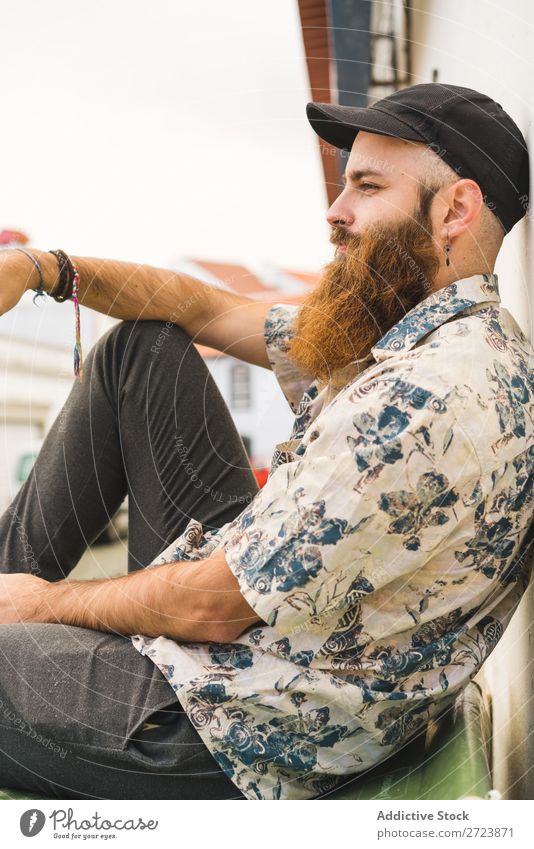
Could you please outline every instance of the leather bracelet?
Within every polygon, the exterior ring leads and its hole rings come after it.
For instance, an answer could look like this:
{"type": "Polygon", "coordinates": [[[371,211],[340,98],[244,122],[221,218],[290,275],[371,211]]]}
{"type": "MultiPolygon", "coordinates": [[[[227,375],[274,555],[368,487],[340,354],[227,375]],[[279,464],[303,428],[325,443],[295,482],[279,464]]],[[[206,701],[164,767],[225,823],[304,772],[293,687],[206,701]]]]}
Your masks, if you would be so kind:
{"type": "Polygon", "coordinates": [[[58,249],[48,251],[55,256],[58,264],[59,272],[59,284],[52,289],[48,295],[58,302],[63,302],[72,297],[75,271],[69,257],[64,251],[58,249]]]}

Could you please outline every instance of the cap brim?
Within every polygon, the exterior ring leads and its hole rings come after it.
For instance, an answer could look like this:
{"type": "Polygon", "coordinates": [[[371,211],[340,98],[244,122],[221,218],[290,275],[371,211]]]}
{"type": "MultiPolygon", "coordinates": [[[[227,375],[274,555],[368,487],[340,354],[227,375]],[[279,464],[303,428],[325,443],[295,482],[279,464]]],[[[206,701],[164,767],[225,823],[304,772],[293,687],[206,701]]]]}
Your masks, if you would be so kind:
{"type": "Polygon", "coordinates": [[[306,114],[312,127],[319,137],[338,148],[350,151],[355,138],[359,130],[419,142],[425,142],[423,136],[394,116],[378,109],[367,107],[353,107],[310,102],[306,107],[306,114]]]}

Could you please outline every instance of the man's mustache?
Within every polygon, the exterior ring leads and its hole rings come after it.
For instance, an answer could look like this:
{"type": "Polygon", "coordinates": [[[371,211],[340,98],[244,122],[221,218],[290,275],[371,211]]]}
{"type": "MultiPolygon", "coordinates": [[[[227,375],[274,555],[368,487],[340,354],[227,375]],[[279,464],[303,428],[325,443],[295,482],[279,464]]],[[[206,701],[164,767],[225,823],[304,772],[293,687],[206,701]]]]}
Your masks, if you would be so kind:
{"type": "Polygon", "coordinates": [[[332,231],[330,238],[331,243],[336,246],[342,245],[347,247],[351,245],[355,248],[361,241],[361,236],[358,234],[354,234],[339,228],[337,228],[332,231]]]}
{"type": "Polygon", "coordinates": [[[347,234],[342,229],[336,229],[332,231],[330,238],[330,242],[335,245],[346,244],[347,234]]]}

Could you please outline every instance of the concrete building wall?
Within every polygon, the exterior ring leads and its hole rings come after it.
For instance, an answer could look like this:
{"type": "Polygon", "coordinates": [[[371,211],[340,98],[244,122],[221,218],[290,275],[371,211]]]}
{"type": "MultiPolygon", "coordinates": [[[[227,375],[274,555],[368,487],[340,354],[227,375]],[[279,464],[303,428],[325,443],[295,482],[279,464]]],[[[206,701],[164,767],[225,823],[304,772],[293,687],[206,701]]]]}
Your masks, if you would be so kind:
{"type": "MultiPolygon", "coordinates": [[[[523,133],[531,150],[533,141],[534,98],[529,70],[532,47],[532,28],[534,24],[534,6],[526,0],[512,0],[504,9],[485,3],[466,3],[461,0],[415,0],[412,31],[412,52],[413,84],[431,82],[436,70],[438,82],[465,86],[479,90],[494,98],[511,115],[523,133]]],[[[505,238],[495,270],[499,277],[502,302],[513,314],[530,339],[534,322],[533,298],[534,290],[533,260],[531,251],[533,223],[532,215],[528,221],[524,217],[505,238]]]]}

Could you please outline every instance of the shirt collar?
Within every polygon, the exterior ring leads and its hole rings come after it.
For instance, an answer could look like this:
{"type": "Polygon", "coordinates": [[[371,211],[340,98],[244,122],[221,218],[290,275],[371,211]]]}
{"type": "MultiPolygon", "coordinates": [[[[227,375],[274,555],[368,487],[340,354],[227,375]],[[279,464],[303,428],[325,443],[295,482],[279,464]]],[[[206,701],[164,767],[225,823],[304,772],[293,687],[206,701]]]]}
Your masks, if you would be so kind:
{"type": "Polygon", "coordinates": [[[472,306],[488,302],[500,302],[497,274],[492,273],[480,273],[454,282],[432,293],[408,312],[405,316],[390,329],[370,351],[377,362],[413,348],[418,341],[444,323],[472,306]]]}

